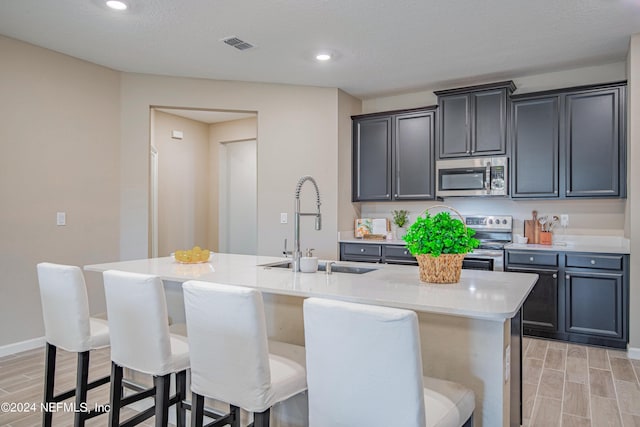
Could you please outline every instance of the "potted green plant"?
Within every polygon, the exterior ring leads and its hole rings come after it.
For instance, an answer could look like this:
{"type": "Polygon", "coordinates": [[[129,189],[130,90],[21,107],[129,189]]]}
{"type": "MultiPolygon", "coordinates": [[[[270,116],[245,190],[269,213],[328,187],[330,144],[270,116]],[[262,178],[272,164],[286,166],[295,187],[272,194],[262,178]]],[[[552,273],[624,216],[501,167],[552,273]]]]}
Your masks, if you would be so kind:
{"type": "Polygon", "coordinates": [[[460,218],[452,218],[449,212],[443,211],[432,216],[427,208],[423,217],[419,216],[409,228],[403,238],[409,251],[417,258],[420,268],[420,280],[429,283],[455,283],[459,281],[463,257],[479,245],[479,241],[474,238],[475,231],[465,225],[460,214],[450,207],[439,205],[429,208],[444,207],[455,212],[460,218]]]}
{"type": "Polygon", "coordinates": [[[397,238],[401,238],[404,233],[404,227],[408,222],[408,218],[409,210],[393,210],[392,213],[393,218],[392,221],[396,228],[394,231],[397,238]]]}

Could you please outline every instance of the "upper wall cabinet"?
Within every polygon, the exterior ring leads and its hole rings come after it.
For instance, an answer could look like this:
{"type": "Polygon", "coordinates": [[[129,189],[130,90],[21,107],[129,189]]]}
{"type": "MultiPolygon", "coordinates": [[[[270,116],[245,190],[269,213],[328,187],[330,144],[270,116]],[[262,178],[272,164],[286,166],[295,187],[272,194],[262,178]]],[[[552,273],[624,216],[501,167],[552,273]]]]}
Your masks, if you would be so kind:
{"type": "Polygon", "coordinates": [[[421,109],[353,116],[353,138],[352,201],[409,200],[434,200],[434,185],[435,107],[421,109]]]}
{"type": "Polygon", "coordinates": [[[507,124],[508,102],[510,94],[516,89],[512,81],[508,81],[486,85],[461,88],[433,92],[438,96],[439,115],[438,124],[438,155],[439,159],[461,157],[495,155],[504,155],[507,151],[507,124]]]}
{"type": "Polygon", "coordinates": [[[624,194],[620,189],[624,186],[626,157],[624,144],[626,133],[624,121],[626,114],[622,114],[625,96],[625,86],[579,91],[566,95],[564,110],[566,164],[566,197],[616,197],[624,194]]]}
{"type": "Polygon", "coordinates": [[[533,96],[512,101],[512,128],[511,133],[512,143],[511,158],[512,180],[511,193],[512,197],[559,197],[559,143],[560,139],[559,106],[560,100],[559,96],[537,97],[533,96]]]}
{"type": "Polygon", "coordinates": [[[512,188],[511,194],[513,198],[536,198],[625,197],[626,178],[625,125],[625,95],[626,83],[617,83],[514,96],[512,100],[511,134],[512,188]]]}

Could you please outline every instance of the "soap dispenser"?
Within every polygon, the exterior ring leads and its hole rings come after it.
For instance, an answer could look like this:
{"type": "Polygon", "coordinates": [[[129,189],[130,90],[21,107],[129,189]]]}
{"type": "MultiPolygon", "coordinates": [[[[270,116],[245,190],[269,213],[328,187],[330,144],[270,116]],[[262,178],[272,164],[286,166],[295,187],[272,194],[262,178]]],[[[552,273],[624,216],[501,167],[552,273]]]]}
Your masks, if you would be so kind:
{"type": "Polygon", "coordinates": [[[313,250],[315,250],[311,248],[305,250],[305,256],[301,257],[300,262],[300,271],[306,273],[313,273],[317,272],[318,268],[318,258],[313,256],[313,250]]]}

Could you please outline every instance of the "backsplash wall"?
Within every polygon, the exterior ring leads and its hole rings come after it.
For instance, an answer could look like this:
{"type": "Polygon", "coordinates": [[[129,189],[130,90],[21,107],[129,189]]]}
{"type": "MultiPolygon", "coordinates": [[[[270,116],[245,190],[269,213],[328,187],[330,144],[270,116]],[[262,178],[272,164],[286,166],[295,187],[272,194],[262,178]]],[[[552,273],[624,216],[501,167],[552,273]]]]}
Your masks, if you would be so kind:
{"type": "Polygon", "coordinates": [[[449,198],[442,202],[429,201],[419,202],[361,202],[361,217],[368,218],[391,218],[391,211],[395,209],[405,209],[409,211],[410,222],[412,222],[429,207],[441,204],[453,207],[463,215],[483,214],[488,215],[511,215],[514,219],[514,233],[523,233],[523,220],[531,218],[532,210],[537,210],[539,215],[554,215],[569,214],[569,226],[563,230],[559,225],[553,233],[559,234],[586,235],[602,235],[623,236],[624,232],[625,208],[626,200],[622,199],[592,200],[539,200],[515,201],[511,199],[493,198],[449,198]]]}

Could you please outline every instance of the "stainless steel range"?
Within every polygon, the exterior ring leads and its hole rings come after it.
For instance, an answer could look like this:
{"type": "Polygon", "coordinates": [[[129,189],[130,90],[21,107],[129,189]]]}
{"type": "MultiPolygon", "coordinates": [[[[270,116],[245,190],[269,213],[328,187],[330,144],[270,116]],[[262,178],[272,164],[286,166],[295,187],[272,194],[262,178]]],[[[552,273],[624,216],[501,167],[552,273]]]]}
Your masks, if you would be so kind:
{"type": "Polygon", "coordinates": [[[463,268],[472,269],[504,271],[504,246],[512,241],[513,222],[512,216],[498,215],[491,216],[465,216],[465,224],[477,231],[475,236],[480,242],[480,246],[471,253],[466,256],[463,262],[463,268]]]}

